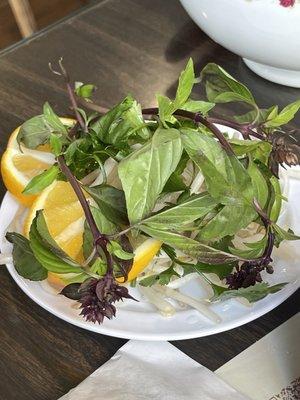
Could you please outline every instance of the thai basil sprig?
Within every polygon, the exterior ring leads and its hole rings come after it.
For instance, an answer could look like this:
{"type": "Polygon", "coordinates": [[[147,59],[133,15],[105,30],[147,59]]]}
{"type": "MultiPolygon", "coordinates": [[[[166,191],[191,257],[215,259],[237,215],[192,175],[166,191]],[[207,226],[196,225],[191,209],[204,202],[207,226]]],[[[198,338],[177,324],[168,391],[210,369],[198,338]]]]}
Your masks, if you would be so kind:
{"type": "Polygon", "coordinates": [[[176,266],[181,266],[184,275],[197,271],[208,281],[214,292],[212,300],[242,296],[253,302],[279,290],[285,284],[270,286],[262,281],[261,270],[272,273],[274,268],[270,266],[273,246],[285,239],[292,240],[299,238],[290,231],[285,231],[275,225],[283,202],[278,177],[279,164],[299,165],[299,147],[292,132],[284,128],[300,108],[300,100],[279,111],[277,105],[267,109],[259,109],[250,90],[215,64],[209,64],[202,70],[200,78],[196,79],[192,60],[188,61],[186,68],[180,75],[176,94],[173,100],[161,95],[157,96],[158,107],[143,109],[130,95],[109,110],[97,105],[90,100],[95,85],[79,83],[72,84],[60,59],[58,71],[51,70],[64,78],[76,122],[68,126],[61,121],[47,102],[44,106],[42,114],[23,123],[17,140],[32,149],[48,142],[57,161],[54,165],[31,181],[25,189],[25,193],[38,193],[57,179],[67,179],[72,186],[84,211],[86,219],[83,238],[84,263],[80,264],[66,255],[50,235],[43,214],[39,213],[32,224],[29,240],[11,232],[7,237],[14,245],[13,255],[16,268],[20,275],[33,280],[44,279],[49,271],[72,275],[62,294],[80,302],[83,316],[89,321],[101,323],[105,317],[112,318],[116,311],[114,302],[130,297],[127,288],[118,283],[126,280],[133,263],[133,251],[129,236],[146,235],[163,242],[163,249],[170,259],[170,266],[164,272],[140,280],[141,285],[168,284],[173,277],[178,277],[176,266]],[[246,243],[243,250],[234,247],[233,240],[236,234],[254,222],[264,230],[265,236],[256,243],[246,243]],[[217,103],[243,103],[247,113],[233,117],[210,116],[210,112],[217,109],[217,103]],[[193,85],[200,82],[205,83],[207,99],[203,101],[191,99],[193,85]],[[117,185],[108,184],[105,165],[108,160],[115,165],[117,185]],[[216,124],[235,129],[242,136],[238,139],[231,138],[219,129],[216,124]],[[211,271],[227,282],[227,287],[215,285],[205,275],[211,271]],[[196,263],[183,262],[177,258],[175,249],[193,258],[196,263]],[[88,186],[94,174],[102,175],[102,183],[96,186],[88,186]],[[206,184],[199,194],[195,183],[201,174],[206,184]],[[85,192],[94,199],[93,207],[86,199],[85,192]],[[19,255],[26,250],[26,263],[19,255]],[[163,199],[168,196],[172,198],[171,203],[163,199]],[[94,110],[90,115],[86,109],[94,110]]]}

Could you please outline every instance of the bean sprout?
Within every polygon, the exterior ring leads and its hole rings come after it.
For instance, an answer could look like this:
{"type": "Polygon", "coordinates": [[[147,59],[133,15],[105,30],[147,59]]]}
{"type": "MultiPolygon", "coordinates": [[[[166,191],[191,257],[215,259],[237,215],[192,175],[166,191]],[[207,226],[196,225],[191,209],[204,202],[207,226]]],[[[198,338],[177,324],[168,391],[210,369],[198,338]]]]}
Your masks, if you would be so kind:
{"type": "Polygon", "coordinates": [[[155,290],[167,297],[173,298],[174,299],[182,303],[185,303],[190,306],[194,308],[207,318],[216,323],[222,322],[221,321],[221,319],[216,313],[209,309],[209,307],[203,302],[205,301],[199,301],[195,299],[180,292],[165,286],[155,285],[155,290]]]}
{"type": "Polygon", "coordinates": [[[172,316],[175,312],[175,308],[167,301],[165,300],[164,296],[163,296],[151,287],[147,287],[139,286],[139,289],[143,295],[147,298],[148,301],[156,307],[163,316],[168,317],[172,316]]]}

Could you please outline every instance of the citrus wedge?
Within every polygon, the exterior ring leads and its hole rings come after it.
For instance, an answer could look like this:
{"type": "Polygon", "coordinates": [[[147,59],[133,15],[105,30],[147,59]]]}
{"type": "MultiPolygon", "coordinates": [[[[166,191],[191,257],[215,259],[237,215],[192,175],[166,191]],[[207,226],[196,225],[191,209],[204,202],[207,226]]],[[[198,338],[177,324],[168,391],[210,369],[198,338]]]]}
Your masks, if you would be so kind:
{"type": "MultiPolygon", "coordinates": [[[[50,148],[48,144],[39,146],[36,150],[29,149],[17,143],[17,137],[20,127],[14,130],[9,139],[6,151],[4,153],[1,160],[1,173],[3,181],[8,191],[16,197],[18,201],[25,205],[30,206],[37,197],[37,195],[26,195],[22,193],[26,186],[32,178],[50,167],[55,161],[54,155],[50,152],[50,148]]],[[[74,122],[74,120],[67,118],[61,118],[61,121],[66,125],[71,126],[74,122]]]]}

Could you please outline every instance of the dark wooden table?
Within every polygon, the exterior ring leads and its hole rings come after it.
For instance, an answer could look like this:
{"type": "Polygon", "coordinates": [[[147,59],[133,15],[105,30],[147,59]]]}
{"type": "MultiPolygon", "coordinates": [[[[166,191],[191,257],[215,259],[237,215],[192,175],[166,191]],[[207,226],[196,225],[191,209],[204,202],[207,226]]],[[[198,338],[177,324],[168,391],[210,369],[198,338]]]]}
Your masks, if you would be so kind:
{"type": "MultiPolygon", "coordinates": [[[[145,106],[155,105],[155,93],[160,92],[173,96],[177,78],[188,57],[193,56],[197,72],[209,61],[217,62],[243,82],[251,89],[261,106],[269,106],[275,103],[282,106],[300,97],[300,91],[270,83],[254,75],[239,58],[210,40],[190,19],[177,1],[153,0],[107,0],[82,11],[46,30],[2,52],[0,59],[0,154],[5,148],[9,133],[27,118],[40,113],[42,104],[47,100],[61,113],[68,113],[68,100],[62,84],[49,72],[48,61],[55,62],[62,55],[74,80],[94,83],[98,86],[97,98],[103,105],[110,106],[130,92],[145,106]]],[[[0,400],[55,400],[76,385],[107,360],[124,344],[125,340],[98,335],[70,325],[42,309],[27,297],[16,285],[3,266],[0,271],[0,400]]],[[[231,331],[208,337],[174,343],[177,347],[196,360],[212,370],[216,369],[296,313],[299,307],[299,295],[295,294],[273,311],[253,322],[231,331]]],[[[1,198],[6,192],[1,182],[1,198]]],[[[194,97],[200,94],[196,89],[194,97]]]]}

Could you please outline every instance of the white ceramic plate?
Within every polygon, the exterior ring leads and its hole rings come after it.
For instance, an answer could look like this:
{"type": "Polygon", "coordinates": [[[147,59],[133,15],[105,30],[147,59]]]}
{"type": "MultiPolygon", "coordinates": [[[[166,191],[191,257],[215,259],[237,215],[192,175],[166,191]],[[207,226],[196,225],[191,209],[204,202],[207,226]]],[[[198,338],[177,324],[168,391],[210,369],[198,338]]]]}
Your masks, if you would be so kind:
{"type": "MultiPolygon", "coordinates": [[[[300,275],[300,247],[298,242],[284,242],[279,250],[275,249],[274,256],[275,274],[264,276],[270,284],[289,282],[280,292],[268,296],[249,307],[242,304],[236,298],[212,305],[212,309],[222,317],[222,322],[218,324],[212,323],[195,310],[191,309],[178,310],[174,316],[167,318],[157,313],[151,305],[142,299],[136,289],[130,288],[134,296],[139,297],[140,303],[127,300],[117,305],[117,317],[112,320],[106,320],[101,326],[87,322],[79,315],[79,311],[73,302],[48,290],[44,283],[25,280],[17,274],[12,264],[7,265],[8,271],[21,289],[34,301],[49,312],[70,323],[85,329],[107,335],[129,339],[148,340],[174,340],[194,338],[219,333],[240,326],[257,318],[273,309],[285,300],[299,287],[300,275]]],[[[300,212],[298,205],[300,194],[300,168],[295,168],[287,172],[289,184],[288,194],[289,200],[280,221],[281,226],[287,225],[299,234],[300,212]]],[[[1,223],[0,230],[0,250],[5,253],[11,249],[11,245],[3,239],[4,232],[15,214],[18,206],[13,197],[7,193],[4,198],[0,211],[0,219],[1,223]]],[[[203,296],[203,288],[197,281],[193,281],[184,287],[184,291],[195,297],[203,296]]]]}

